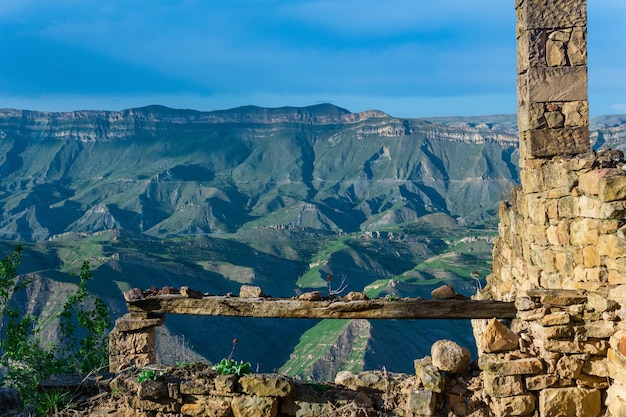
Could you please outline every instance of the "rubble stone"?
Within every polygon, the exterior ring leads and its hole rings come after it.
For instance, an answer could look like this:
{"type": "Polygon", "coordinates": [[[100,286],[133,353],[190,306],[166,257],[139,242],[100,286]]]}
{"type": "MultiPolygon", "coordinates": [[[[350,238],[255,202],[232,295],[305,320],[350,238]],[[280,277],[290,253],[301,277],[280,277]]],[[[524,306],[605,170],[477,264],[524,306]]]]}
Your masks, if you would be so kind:
{"type": "Polygon", "coordinates": [[[490,320],[482,336],[481,345],[485,352],[489,353],[510,351],[518,348],[519,338],[516,334],[498,320],[494,318],[495,319],[490,320]]]}
{"type": "Polygon", "coordinates": [[[431,350],[431,356],[433,365],[442,371],[453,373],[465,372],[470,364],[470,351],[466,348],[460,346],[455,342],[448,340],[439,340],[432,345],[431,350]]]}

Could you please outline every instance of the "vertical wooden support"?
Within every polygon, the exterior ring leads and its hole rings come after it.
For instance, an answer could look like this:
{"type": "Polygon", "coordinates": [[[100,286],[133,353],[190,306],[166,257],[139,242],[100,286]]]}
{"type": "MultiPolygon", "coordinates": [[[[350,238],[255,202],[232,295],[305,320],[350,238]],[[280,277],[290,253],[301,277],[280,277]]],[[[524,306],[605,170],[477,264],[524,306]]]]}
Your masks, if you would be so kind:
{"type": "Polygon", "coordinates": [[[520,135],[521,159],[547,158],[559,155],[574,155],[590,152],[587,65],[587,23],[586,0],[515,0],[517,23],[516,28],[517,46],[518,123],[520,135]]]}

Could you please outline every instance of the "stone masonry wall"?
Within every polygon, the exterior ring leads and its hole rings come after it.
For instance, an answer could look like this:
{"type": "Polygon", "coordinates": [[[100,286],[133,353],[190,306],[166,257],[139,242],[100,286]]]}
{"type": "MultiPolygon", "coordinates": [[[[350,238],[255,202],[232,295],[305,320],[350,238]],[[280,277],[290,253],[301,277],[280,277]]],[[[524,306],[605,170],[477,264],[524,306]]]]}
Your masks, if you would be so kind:
{"type": "MultiPolygon", "coordinates": [[[[524,415],[503,412],[503,404],[525,404],[526,408],[517,409],[538,411],[540,416],[574,416],[595,417],[605,413],[609,416],[626,416],[626,313],[626,187],[626,163],[621,152],[607,150],[573,157],[557,157],[550,159],[529,159],[522,161],[521,186],[512,192],[510,201],[501,203],[499,236],[496,240],[493,257],[493,272],[488,278],[488,286],[481,296],[503,301],[515,301],[518,312],[510,327],[520,338],[519,348],[505,353],[488,353],[479,345],[488,401],[493,404],[495,415],[524,415]],[[532,360],[535,365],[531,369],[521,366],[532,360]]],[[[480,335],[483,325],[477,320],[474,333],[480,335]]]]}
{"type": "Polygon", "coordinates": [[[589,152],[589,117],[587,89],[587,68],[586,27],[587,23],[586,0],[515,0],[517,19],[516,33],[517,39],[517,58],[518,114],[520,138],[520,149],[522,158],[537,158],[561,155],[572,155],[589,152]]]}

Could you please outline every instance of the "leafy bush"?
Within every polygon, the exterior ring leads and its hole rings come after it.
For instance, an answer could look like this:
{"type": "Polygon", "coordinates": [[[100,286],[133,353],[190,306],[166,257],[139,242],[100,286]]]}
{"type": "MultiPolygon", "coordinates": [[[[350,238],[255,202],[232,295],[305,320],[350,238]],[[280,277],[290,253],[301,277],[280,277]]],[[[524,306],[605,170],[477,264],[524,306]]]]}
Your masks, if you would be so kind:
{"type": "Polygon", "coordinates": [[[77,292],[68,296],[59,315],[61,332],[63,337],[62,353],[68,360],[68,364],[75,373],[88,373],[95,370],[100,371],[108,368],[108,339],[104,337],[111,324],[109,318],[109,308],[101,298],[90,295],[87,291],[86,286],[87,282],[92,276],[89,269],[89,263],[84,260],[79,277],[77,292]]]}
{"type": "Polygon", "coordinates": [[[20,315],[19,311],[9,304],[14,293],[26,288],[30,281],[17,276],[17,268],[21,264],[22,246],[18,245],[13,252],[0,260],[0,364],[7,368],[3,383],[17,388],[24,405],[50,410],[62,403],[70,403],[66,395],[43,395],[38,392],[39,383],[55,374],[70,373],[88,373],[101,371],[108,366],[108,347],[106,333],[110,326],[108,306],[99,298],[87,293],[86,284],[91,277],[88,261],[83,263],[80,274],[76,292],[68,296],[58,316],[61,330],[61,344],[44,343],[41,334],[42,330],[40,317],[30,314],[20,315]]]}

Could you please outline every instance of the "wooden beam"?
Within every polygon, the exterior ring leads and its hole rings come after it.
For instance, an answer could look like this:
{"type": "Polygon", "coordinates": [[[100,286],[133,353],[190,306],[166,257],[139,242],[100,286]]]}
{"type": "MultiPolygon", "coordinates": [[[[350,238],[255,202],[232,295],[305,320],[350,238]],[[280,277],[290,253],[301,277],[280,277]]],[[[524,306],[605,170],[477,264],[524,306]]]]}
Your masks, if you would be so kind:
{"type": "Polygon", "coordinates": [[[180,295],[162,295],[129,302],[127,304],[130,314],[137,316],[144,316],[149,313],[166,314],[176,314],[270,318],[361,319],[469,319],[514,318],[517,310],[512,302],[501,302],[490,300],[440,300],[400,299],[393,301],[382,299],[351,301],[338,301],[332,300],[312,301],[278,298],[246,298],[222,296],[208,296],[200,298],[187,298],[180,295]]]}

